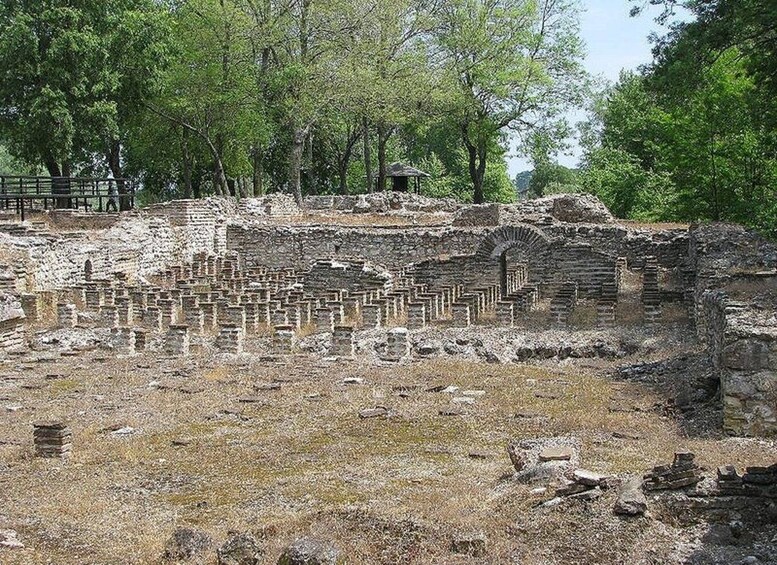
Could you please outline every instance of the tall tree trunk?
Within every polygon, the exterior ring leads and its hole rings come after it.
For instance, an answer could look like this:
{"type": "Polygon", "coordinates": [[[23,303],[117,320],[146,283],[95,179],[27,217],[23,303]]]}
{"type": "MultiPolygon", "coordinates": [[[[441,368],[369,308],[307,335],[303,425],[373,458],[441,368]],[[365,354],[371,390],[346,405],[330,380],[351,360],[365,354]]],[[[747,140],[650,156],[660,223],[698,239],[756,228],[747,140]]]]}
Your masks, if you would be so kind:
{"type": "Polygon", "coordinates": [[[305,143],[305,170],[307,182],[307,194],[317,194],[317,186],[313,164],[313,132],[311,131],[306,138],[305,143]]]}
{"type": "Polygon", "coordinates": [[[217,196],[225,197],[229,195],[228,183],[221,155],[216,146],[211,142],[209,138],[204,137],[211,152],[214,163],[213,179],[215,192],[217,196]]]}
{"type": "Polygon", "coordinates": [[[383,125],[379,125],[377,129],[378,133],[378,186],[377,188],[378,192],[384,192],[386,189],[386,147],[388,139],[388,135],[386,129],[383,125]]]}
{"type": "Polygon", "coordinates": [[[121,145],[119,139],[112,139],[109,143],[107,155],[108,164],[117,186],[117,192],[119,196],[119,211],[125,211],[131,209],[131,204],[130,200],[127,196],[127,189],[123,175],[121,164],[121,145]]]}
{"type": "Polygon", "coordinates": [[[252,189],[253,193],[252,196],[260,196],[264,194],[263,179],[263,161],[260,149],[257,147],[253,147],[251,152],[252,160],[252,165],[253,185],[252,189]]]}
{"type": "Polygon", "coordinates": [[[339,194],[344,195],[348,195],[347,180],[348,163],[345,159],[341,159],[338,163],[339,190],[339,194]]]}
{"type": "Polygon", "coordinates": [[[348,190],[347,181],[348,171],[353,152],[354,145],[358,142],[358,137],[353,133],[353,137],[350,137],[346,140],[346,144],[343,153],[338,155],[338,166],[339,188],[339,193],[343,195],[348,195],[348,190]]]}
{"type": "Polygon", "coordinates": [[[228,181],[225,172],[222,160],[221,160],[220,156],[214,156],[214,172],[213,176],[214,182],[214,187],[217,196],[225,197],[229,195],[228,181]]]}
{"type": "Polygon", "coordinates": [[[188,140],[189,132],[186,128],[182,128],[182,136],[181,140],[182,158],[183,192],[183,197],[187,199],[191,198],[193,194],[192,179],[192,166],[191,157],[188,140]]]}
{"type": "Polygon", "coordinates": [[[305,140],[308,134],[309,126],[304,127],[294,127],[292,137],[292,145],[289,162],[289,178],[290,188],[296,202],[300,209],[304,207],[301,188],[301,169],[305,140]]]}
{"type": "MultiPolygon", "coordinates": [[[[52,179],[52,193],[57,194],[67,194],[69,191],[69,186],[66,180],[61,178],[63,176],[62,169],[59,163],[52,158],[46,158],[44,163],[47,170],[52,179]]],[[[66,208],[68,203],[66,198],[57,198],[52,205],[56,208],[66,208]]]]}
{"type": "Polygon", "coordinates": [[[61,169],[59,163],[52,159],[46,159],[44,164],[48,172],[51,177],[62,177],[61,169]]]}
{"type": "Polygon", "coordinates": [[[468,135],[466,127],[463,130],[463,140],[468,152],[468,161],[470,178],[473,185],[473,202],[476,204],[481,204],[485,201],[483,184],[485,174],[487,151],[485,140],[477,139],[477,145],[473,144],[468,135]]]}
{"type": "Polygon", "coordinates": [[[370,193],[373,191],[373,177],[371,157],[371,148],[369,132],[369,124],[366,116],[363,120],[363,154],[367,186],[367,192],[370,193]]]}

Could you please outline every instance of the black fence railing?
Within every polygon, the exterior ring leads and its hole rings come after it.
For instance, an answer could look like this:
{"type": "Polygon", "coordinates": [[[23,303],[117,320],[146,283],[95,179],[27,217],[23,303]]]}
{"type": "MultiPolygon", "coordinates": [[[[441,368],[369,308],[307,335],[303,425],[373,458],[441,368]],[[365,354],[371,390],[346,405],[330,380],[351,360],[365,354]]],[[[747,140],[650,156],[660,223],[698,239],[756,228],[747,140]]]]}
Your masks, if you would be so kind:
{"type": "Polygon", "coordinates": [[[44,177],[0,176],[0,207],[7,209],[14,208],[24,221],[25,212],[52,209],[83,209],[87,211],[116,211],[133,209],[135,204],[135,189],[129,179],[65,177],[44,177]]]}

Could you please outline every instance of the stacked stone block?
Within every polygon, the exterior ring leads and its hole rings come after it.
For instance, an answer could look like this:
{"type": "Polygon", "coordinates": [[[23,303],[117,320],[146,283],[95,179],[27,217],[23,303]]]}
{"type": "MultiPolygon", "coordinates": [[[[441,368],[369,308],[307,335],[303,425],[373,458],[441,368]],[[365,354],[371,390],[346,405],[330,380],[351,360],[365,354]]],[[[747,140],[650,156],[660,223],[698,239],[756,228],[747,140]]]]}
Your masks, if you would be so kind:
{"type": "Polygon", "coordinates": [[[190,340],[188,326],[173,324],[168,327],[164,340],[164,351],[167,356],[188,356],[190,349],[190,340]]]}
{"type": "Polygon", "coordinates": [[[661,318],[661,299],[658,281],[658,264],[655,257],[648,257],[645,262],[645,266],[643,272],[643,287],[641,299],[644,310],[644,320],[647,325],[653,325],[659,323],[661,318]]]}
{"type": "Polygon", "coordinates": [[[285,324],[287,325],[276,325],[273,332],[272,345],[274,352],[281,354],[288,354],[293,352],[296,346],[296,334],[293,326],[285,324]]]}
{"type": "Polygon", "coordinates": [[[77,312],[75,304],[65,303],[57,303],[57,324],[59,328],[75,328],[77,324],[77,312]]]}
{"type": "Polygon", "coordinates": [[[600,295],[596,303],[597,325],[599,327],[609,328],[614,326],[616,321],[616,312],[618,293],[616,282],[602,284],[600,295]]]}
{"type": "Polygon", "coordinates": [[[401,328],[394,328],[388,331],[387,338],[386,351],[383,360],[397,362],[410,355],[410,345],[408,337],[408,329],[399,327],[401,328]]]}
{"type": "Polygon", "coordinates": [[[218,335],[215,343],[216,347],[220,352],[225,353],[238,355],[243,353],[244,345],[244,333],[238,325],[234,324],[224,324],[220,326],[218,335]]]}
{"type": "Polygon", "coordinates": [[[362,324],[365,329],[373,329],[381,327],[383,323],[382,305],[374,304],[365,304],[362,308],[362,324]]]}
{"type": "Polygon", "coordinates": [[[556,294],[551,300],[550,311],[552,319],[555,323],[562,324],[567,324],[577,301],[577,284],[573,281],[569,281],[562,284],[556,294]]]}
{"type": "Polygon", "coordinates": [[[354,357],[355,353],[354,328],[352,326],[336,325],[333,330],[331,340],[330,355],[345,358],[350,358],[354,357]]]}
{"type": "Polygon", "coordinates": [[[422,329],[427,326],[427,315],[426,304],[419,302],[410,302],[407,307],[407,328],[411,330],[422,329]]]}
{"type": "Polygon", "coordinates": [[[120,327],[111,328],[111,343],[115,351],[122,354],[132,355],[136,352],[135,334],[132,328],[124,326],[120,327]]]}
{"type": "Polygon", "coordinates": [[[65,423],[59,422],[38,422],[33,425],[34,429],[33,434],[35,453],[36,457],[51,458],[65,458],[70,456],[72,445],[72,434],[69,428],[65,423]]]}
{"type": "Polygon", "coordinates": [[[472,320],[471,313],[471,309],[469,304],[457,302],[452,304],[452,320],[454,325],[460,327],[467,327],[471,325],[472,320]]]}

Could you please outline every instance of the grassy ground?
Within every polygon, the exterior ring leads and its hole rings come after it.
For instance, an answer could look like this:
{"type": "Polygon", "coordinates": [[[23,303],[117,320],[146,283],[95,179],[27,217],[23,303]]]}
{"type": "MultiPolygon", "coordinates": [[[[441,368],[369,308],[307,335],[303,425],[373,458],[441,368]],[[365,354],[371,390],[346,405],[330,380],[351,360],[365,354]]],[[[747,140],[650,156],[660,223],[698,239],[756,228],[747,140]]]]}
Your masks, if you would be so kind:
{"type": "Polygon", "coordinates": [[[330,362],[310,357],[281,358],[271,362],[249,354],[238,358],[159,359],[151,355],[115,359],[95,352],[50,363],[17,360],[0,368],[0,527],[15,529],[28,549],[0,552],[2,564],[157,563],[165,541],[176,526],[193,525],[224,541],[229,531],[253,531],[263,539],[268,563],[274,563],[283,546],[296,536],[312,532],[334,540],[355,563],[649,563],[656,546],[670,546],[677,534],[654,522],[617,520],[611,516],[613,492],[593,503],[569,503],[557,508],[534,508],[549,495],[531,495],[529,487],[512,483],[505,445],[511,439],[572,434],[583,441],[582,460],[585,468],[610,473],[639,473],[653,465],[670,461],[674,449],[693,449],[702,465],[773,463],[777,457],[774,443],[739,440],[687,439],[663,408],[667,400],[638,384],[613,382],[587,369],[429,361],[397,366],[367,366],[359,362],[330,362]],[[50,418],[68,420],[74,435],[73,456],[66,462],[32,457],[32,421],[50,418]],[[454,531],[480,529],[489,537],[489,557],[475,559],[452,554],[448,548],[454,531]],[[487,391],[460,416],[439,416],[438,411],[451,405],[450,394],[424,391],[437,384],[487,391]],[[391,409],[388,419],[359,419],[358,411],[380,405],[391,409]],[[131,426],[136,432],[121,438],[110,431],[131,426]],[[363,385],[343,385],[343,377],[363,377],[363,385]],[[280,381],[280,390],[262,390],[262,385],[280,381]],[[640,439],[616,439],[612,432],[622,432],[640,439]],[[534,418],[516,417],[517,412],[536,413],[534,418]],[[10,412],[7,405],[23,406],[10,412]]]}

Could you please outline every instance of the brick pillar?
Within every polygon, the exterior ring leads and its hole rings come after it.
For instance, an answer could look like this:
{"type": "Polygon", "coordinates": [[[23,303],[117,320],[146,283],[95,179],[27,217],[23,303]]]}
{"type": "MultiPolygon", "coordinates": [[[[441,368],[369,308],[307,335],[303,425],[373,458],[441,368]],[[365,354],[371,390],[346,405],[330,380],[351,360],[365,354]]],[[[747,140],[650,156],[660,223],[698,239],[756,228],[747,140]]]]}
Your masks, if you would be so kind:
{"type": "Polygon", "coordinates": [[[315,312],[316,312],[315,320],[316,324],[316,332],[329,333],[333,332],[334,325],[334,318],[331,309],[327,308],[317,308],[315,312]]]}
{"type": "Polygon", "coordinates": [[[131,328],[124,326],[111,328],[111,344],[116,352],[122,354],[131,355],[136,352],[135,334],[131,328]]]}
{"type": "Polygon", "coordinates": [[[236,354],[237,355],[243,353],[244,341],[244,333],[241,328],[234,324],[224,324],[219,327],[219,332],[215,344],[217,349],[222,353],[236,354]]]}
{"type": "Polygon", "coordinates": [[[407,311],[407,329],[423,329],[426,325],[426,307],[424,303],[420,302],[412,302],[408,304],[407,311]]]}
{"type": "Polygon", "coordinates": [[[452,314],[452,319],[455,326],[466,327],[470,326],[472,321],[471,318],[471,313],[470,306],[465,303],[453,303],[451,308],[452,314]]]}
{"type": "Polygon", "coordinates": [[[399,361],[410,354],[410,346],[408,338],[408,330],[405,328],[394,328],[388,331],[386,353],[383,359],[390,361],[399,361]]]}
{"type": "Polygon", "coordinates": [[[164,341],[164,351],[166,355],[173,356],[187,356],[189,353],[190,341],[188,327],[189,326],[174,324],[169,326],[164,341]]]}
{"type": "Polygon", "coordinates": [[[382,323],[381,306],[376,304],[367,304],[362,307],[362,324],[365,329],[373,329],[381,327],[382,323]]]}
{"type": "Polygon", "coordinates": [[[147,346],[147,333],[145,330],[138,328],[134,328],[133,330],[135,347],[135,351],[138,352],[146,350],[147,346]]]}
{"type": "Polygon", "coordinates": [[[275,325],[274,330],[272,344],[274,352],[281,354],[287,354],[293,352],[296,345],[296,335],[292,326],[288,325],[275,325]]]}
{"type": "Polygon", "coordinates": [[[355,354],[354,331],[353,326],[336,325],[333,330],[331,340],[330,355],[338,357],[352,358],[355,354]]]}
{"type": "Polygon", "coordinates": [[[57,303],[57,324],[59,328],[74,328],[77,324],[77,313],[75,305],[67,303],[61,303],[57,303]]]}
{"type": "Polygon", "coordinates": [[[68,458],[71,452],[72,443],[72,434],[69,428],[65,423],[59,422],[37,422],[33,424],[33,438],[36,457],[51,458],[68,458]]]}

